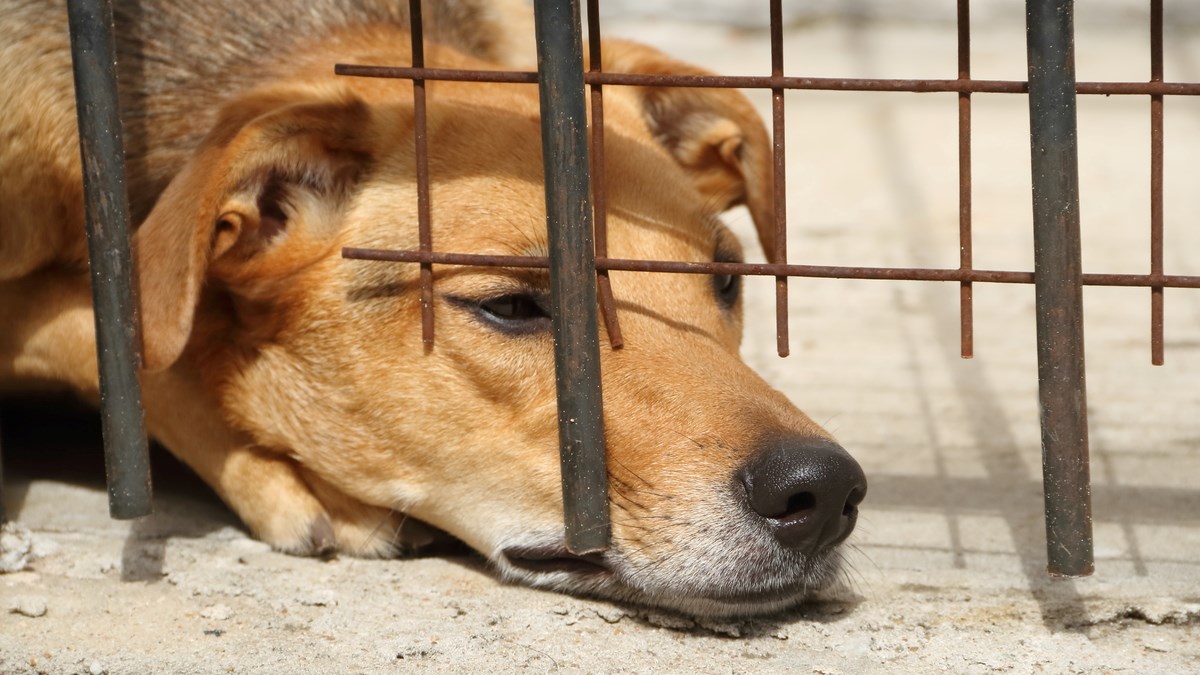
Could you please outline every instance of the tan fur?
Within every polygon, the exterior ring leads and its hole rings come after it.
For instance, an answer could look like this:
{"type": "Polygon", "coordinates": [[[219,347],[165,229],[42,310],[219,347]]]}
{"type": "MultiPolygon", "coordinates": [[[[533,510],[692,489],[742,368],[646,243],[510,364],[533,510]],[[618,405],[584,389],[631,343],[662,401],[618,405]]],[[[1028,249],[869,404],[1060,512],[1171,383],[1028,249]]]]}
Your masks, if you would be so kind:
{"type": "MultiPolygon", "coordinates": [[[[429,351],[421,346],[417,271],[413,266],[343,260],[341,247],[417,247],[411,83],[332,76],[333,63],[408,64],[406,17],[340,16],[293,31],[234,25],[210,3],[118,3],[118,30],[134,31],[126,15],[150,17],[156,26],[182,26],[177,33],[122,43],[122,79],[144,334],[146,414],[152,435],[201,475],[260,538],[286,551],[391,555],[399,544],[427,540],[413,518],[451,533],[493,560],[504,575],[524,582],[712,613],[759,611],[791,603],[835,569],[836,559],[808,560],[774,550],[740,522],[727,486],[763,434],[828,435],[739,361],[740,307],[721,309],[707,276],[612,273],[626,348],[602,356],[617,579],[529,573],[504,562],[506,546],[555,546],[563,532],[551,342],[547,329],[514,337],[488,326],[459,302],[546,289],[545,271],[435,267],[436,341],[429,351]],[[764,590],[774,588],[772,599],[737,600],[764,590]],[[213,16],[186,17],[193,5],[213,16]]],[[[95,398],[96,364],[84,249],[79,161],[62,2],[0,2],[0,326],[0,382],[55,381],[95,398]]],[[[738,244],[714,216],[731,205],[746,203],[769,248],[770,155],[766,132],[746,100],[731,90],[671,90],[606,88],[610,254],[616,257],[710,261],[718,250],[740,257],[738,244]]],[[[434,246],[441,251],[542,255],[546,248],[536,87],[433,82],[428,85],[434,246]]],[[[532,56],[512,41],[529,17],[502,19],[484,2],[458,2],[432,8],[427,62],[441,67],[496,67],[532,56]]],[[[606,68],[635,72],[699,72],[645,46],[606,41],[606,68]]],[[[280,1],[243,6],[245,14],[286,10],[280,1]]]]}

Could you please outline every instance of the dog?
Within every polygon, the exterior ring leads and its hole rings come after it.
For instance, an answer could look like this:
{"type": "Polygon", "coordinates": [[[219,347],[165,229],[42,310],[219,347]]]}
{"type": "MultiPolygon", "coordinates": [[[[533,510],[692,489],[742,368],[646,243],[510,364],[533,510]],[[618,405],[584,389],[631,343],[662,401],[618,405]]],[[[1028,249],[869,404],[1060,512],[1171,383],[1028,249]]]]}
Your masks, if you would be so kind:
{"type": "MultiPolygon", "coordinates": [[[[842,543],[852,532],[867,483],[861,468],[834,439],[746,366],[738,356],[743,323],[739,277],[612,272],[611,284],[626,346],[601,350],[613,545],[603,554],[577,557],[564,546],[548,279],[544,270],[434,266],[436,339],[423,346],[416,266],[342,259],[342,247],[417,248],[412,83],[334,76],[334,63],[402,65],[412,62],[406,3],[376,1],[116,0],[114,12],[143,344],[142,384],[149,433],[206,481],[256,537],[290,554],[392,556],[447,532],[484,555],[504,580],[711,617],[769,613],[793,605],[841,574],[842,543]]],[[[80,158],[64,3],[48,0],[0,0],[0,326],[0,381],[7,390],[51,382],[97,400],[97,362],[85,247],[80,158]]],[[[735,205],[747,205],[765,249],[771,252],[771,156],[767,131],[749,102],[735,90],[612,86],[605,89],[609,253],[614,257],[692,261],[741,261],[743,249],[717,215],[735,205]]],[[[545,256],[546,235],[537,87],[533,85],[427,82],[433,242],[437,251],[545,256]]],[[[426,64],[446,68],[503,68],[532,59],[530,12],[518,0],[426,2],[426,64]]],[[[644,45],[604,41],[605,71],[702,74],[644,45]]]]}

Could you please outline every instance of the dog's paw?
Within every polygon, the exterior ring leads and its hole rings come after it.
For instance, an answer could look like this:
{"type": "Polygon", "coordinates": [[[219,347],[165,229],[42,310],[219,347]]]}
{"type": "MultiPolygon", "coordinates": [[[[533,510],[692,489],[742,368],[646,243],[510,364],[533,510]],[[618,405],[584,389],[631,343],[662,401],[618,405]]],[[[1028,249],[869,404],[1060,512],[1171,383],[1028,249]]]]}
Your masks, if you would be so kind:
{"type": "Polygon", "coordinates": [[[413,552],[436,540],[439,532],[397,511],[364,503],[345,494],[289,458],[252,448],[228,454],[219,476],[218,491],[256,537],[280,551],[294,555],[328,558],[343,554],[359,557],[392,557],[413,552]]]}
{"type": "Polygon", "coordinates": [[[327,489],[317,490],[299,466],[290,459],[247,446],[228,454],[213,484],[221,497],[234,510],[254,536],[280,551],[295,555],[327,558],[342,553],[374,556],[387,555],[391,548],[379,541],[372,547],[362,530],[369,528],[364,521],[370,521],[370,527],[379,527],[382,532],[380,539],[390,542],[390,519],[387,510],[360,511],[350,507],[346,498],[339,498],[327,489]]]}
{"type": "Polygon", "coordinates": [[[340,554],[371,558],[384,558],[412,554],[437,540],[440,532],[399,511],[367,504],[342,492],[311,472],[301,468],[298,472],[323,509],[324,517],[313,520],[309,526],[308,549],[303,554],[325,557],[340,554]]]}

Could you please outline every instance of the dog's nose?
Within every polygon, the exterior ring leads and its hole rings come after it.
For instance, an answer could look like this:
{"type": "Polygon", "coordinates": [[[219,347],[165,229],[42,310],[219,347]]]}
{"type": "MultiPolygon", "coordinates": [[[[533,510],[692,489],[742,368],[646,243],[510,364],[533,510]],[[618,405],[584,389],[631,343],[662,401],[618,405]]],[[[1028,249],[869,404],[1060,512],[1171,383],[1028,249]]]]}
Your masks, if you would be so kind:
{"type": "Polygon", "coordinates": [[[866,494],[867,482],[861,467],[842,447],[831,441],[819,439],[789,439],[773,441],[742,467],[738,477],[745,488],[749,505],[753,511],[764,519],[779,542],[785,547],[808,553],[839,543],[849,536],[855,526],[859,506],[866,494]]]}

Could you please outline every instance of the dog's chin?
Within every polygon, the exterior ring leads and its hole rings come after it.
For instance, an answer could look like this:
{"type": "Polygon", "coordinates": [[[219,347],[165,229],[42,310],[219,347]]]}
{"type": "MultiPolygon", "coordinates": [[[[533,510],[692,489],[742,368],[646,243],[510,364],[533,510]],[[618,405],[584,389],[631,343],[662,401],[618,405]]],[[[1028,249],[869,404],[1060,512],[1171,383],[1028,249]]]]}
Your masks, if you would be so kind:
{"type": "Polygon", "coordinates": [[[517,545],[504,548],[492,560],[507,581],[555,591],[674,611],[700,618],[734,618],[766,615],[792,608],[826,586],[840,574],[841,554],[836,547],[787,567],[768,571],[731,570],[715,574],[680,574],[667,581],[641,576],[619,551],[611,550],[602,554],[574,555],[561,544],[545,545],[517,545]]]}

